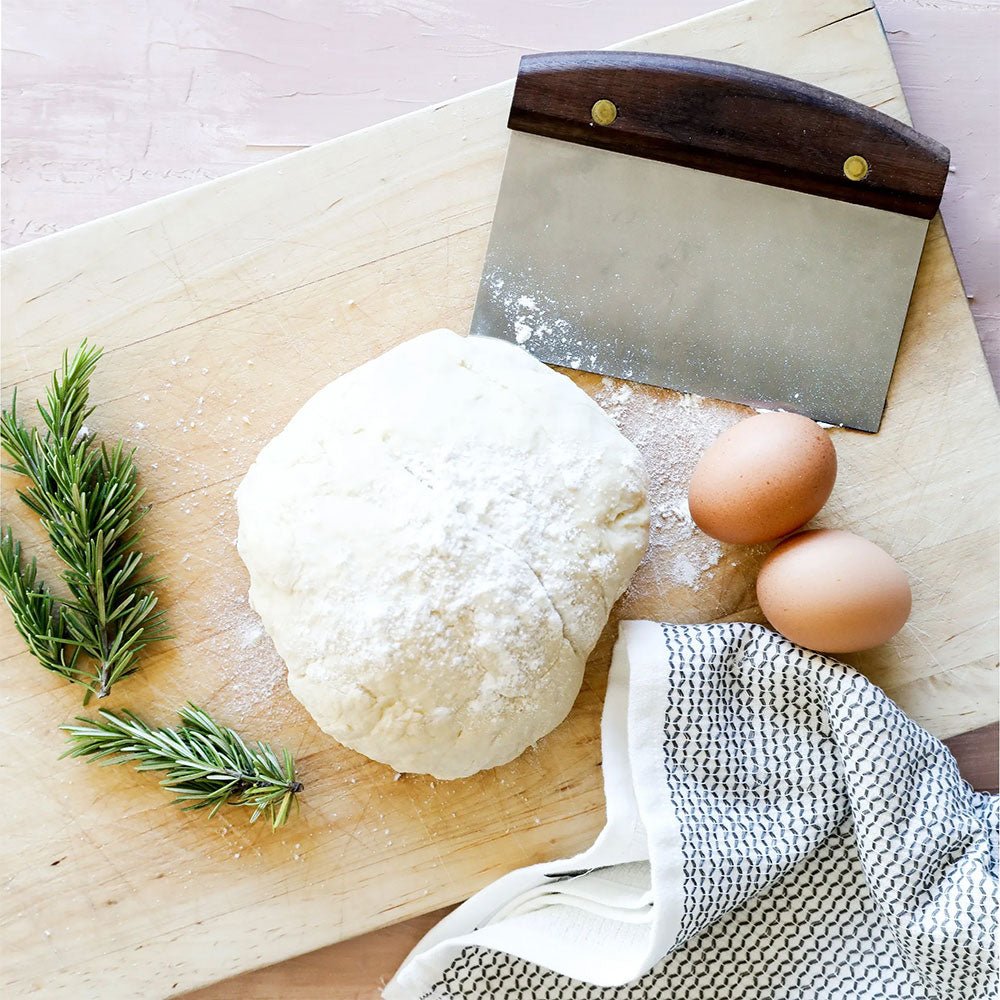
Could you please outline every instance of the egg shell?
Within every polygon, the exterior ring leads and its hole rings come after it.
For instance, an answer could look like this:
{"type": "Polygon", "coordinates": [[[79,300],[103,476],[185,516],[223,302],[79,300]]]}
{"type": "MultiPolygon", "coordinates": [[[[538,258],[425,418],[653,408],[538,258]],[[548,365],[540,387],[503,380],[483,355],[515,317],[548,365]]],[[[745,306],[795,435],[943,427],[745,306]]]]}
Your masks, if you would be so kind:
{"type": "Polygon", "coordinates": [[[795,643],[820,652],[843,653],[859,651],[883,644],[901,629],[910,614],[912,599],[911,589],[903,570],[889,554],[868,540],[847,531],[822,529],[802,532],[781,543],[764,560],[757,579],[757,596],[761,609],[774,629],[795,643]]]}
{"type": "Polygon", "coordinates": [[[836,452],[828,433],[807,417],[791,413],[764,413],[741,421],[722,434],[704,453],[694,471],[689,488],[689,507],[692,518],[701,530],[720,541],[741,544],[754,544],[783,537],[803,526],[821,509],[832,491],[837,471],[836,452]]]}

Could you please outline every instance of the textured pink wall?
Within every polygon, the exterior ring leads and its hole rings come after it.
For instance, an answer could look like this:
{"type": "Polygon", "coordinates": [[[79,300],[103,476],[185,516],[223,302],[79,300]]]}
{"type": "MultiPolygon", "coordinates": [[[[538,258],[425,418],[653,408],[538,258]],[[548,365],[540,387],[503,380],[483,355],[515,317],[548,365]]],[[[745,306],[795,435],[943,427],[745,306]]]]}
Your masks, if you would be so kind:
{"type": "MultiPolygon", "coordinates": [[[[522,52],[602,45],[723,6],[716,0],[280,0],[146,0],[58,0],[4,0],[2,241],[10,246],[514,75],[522,52]]],[[[882,0],[879,5],[916,125],[951,146],[954,168],[943,212],[984,341],[1000,360],[1000,180],[996,164],[1000,143],[1000,6],[993,0],[882,0]]]]}

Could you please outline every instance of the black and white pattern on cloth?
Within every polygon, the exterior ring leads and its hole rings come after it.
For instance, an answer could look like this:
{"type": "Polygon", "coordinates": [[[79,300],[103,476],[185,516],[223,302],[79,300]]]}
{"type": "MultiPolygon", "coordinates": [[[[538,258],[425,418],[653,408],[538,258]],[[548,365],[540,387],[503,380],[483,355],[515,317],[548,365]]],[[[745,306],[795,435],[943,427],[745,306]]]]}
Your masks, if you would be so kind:
{"type": "Polygon", "coordinates": [[[762,627],[737,625],[663,627],[668,684],[663,732],[664,793],[673,804],[681,827],[684,900],[677,946],[646,975],[627,986],[606,989],[567,978],[526,961],[486,949],[466,948],[424,995],[425,1000],[743,1000],[902,1000],[911,999],[984,1000],[997,994],[991,947],[996,938],[996,799],[971,792],[959,778],[952,757],[938,741],[909,720],[863,677],[829,659],[797,648],[762,627]]]}
{"type": "Polygon", "coordinates": [[[849,822],[844,824],[809,858],[750,905],[738,909],[673,951],[647,975],[626,987],[604,988],[569,979],[525,961],[482,949],[467,949],[445,972],[439,985],[425,996],[426,1000],[623,1000],[832,1000],[855,1000],[861,996],[875,1000],[928,1000],[931,996],[902,965],[896,955],[885,955],[876,908],[864,888],[849,822]],[[882,968],[882,978],[863,994],[857,993],[858,966],[882,968]],[[809,899],[809,916],[803,913],[802,895],[809,899]]]}
{"type": "Polygon", "coordinates": [[[839,663],[789,644],[771,632],[731,626],[701,627],[663,626],[672,663],[664,746],[665,767],[683,832],[685,904],[678,944],[773,884],[792,865],[811,854],[845,818],[851,818],[868,892],[882,918],[874,933],[891,938],[892,949],[934,997],[988,997],[993,986],[989,950],[996,936],[996,899],[983,898],[984,870],[996,878],[996,854],[983,830],[997,829],[997,799],[968,793],[950,754],[935,738],[907,718],[871,684],[839,663]],[[773,670],[746,669],[745,664],[773,664],[773,670]],[[761,824],[772,836],[760,838],[761,824]]]}

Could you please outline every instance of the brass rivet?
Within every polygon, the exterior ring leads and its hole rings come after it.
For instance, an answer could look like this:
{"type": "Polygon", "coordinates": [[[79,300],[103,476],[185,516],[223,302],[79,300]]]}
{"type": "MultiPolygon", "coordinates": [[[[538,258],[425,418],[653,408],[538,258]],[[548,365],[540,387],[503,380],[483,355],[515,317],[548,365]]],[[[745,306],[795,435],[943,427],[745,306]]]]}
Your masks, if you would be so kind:
{"type": "Polygon", "coordinates": [[[866,178],[869,172],[869,165],[866,159],[859,155],[851,155],[844,161],[843,168],[844,175],[850,180],[855,182],[863,180],[866,178]]]}
{"type": "Polygon", "coordinates": [[[603,126],[611,125],[617,118],[618,110],[614,103],[606,99],[601,99],[593,104],[591,111],[593,123],[603,126]]]}

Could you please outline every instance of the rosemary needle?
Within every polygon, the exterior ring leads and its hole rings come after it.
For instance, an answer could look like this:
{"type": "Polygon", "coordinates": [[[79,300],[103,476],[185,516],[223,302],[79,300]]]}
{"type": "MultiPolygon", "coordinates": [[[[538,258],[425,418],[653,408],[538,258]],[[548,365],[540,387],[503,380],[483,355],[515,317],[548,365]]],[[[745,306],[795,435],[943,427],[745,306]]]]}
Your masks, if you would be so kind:
{"type": "Polygon", "coordinates": [[[208,808],[212,817],[225,804],[252,808],[251,823],[266,814],[273,830],[283,826],[302,784],[297,780],[293,758],[286,749],[279,754],[265,742],[251,747],[233,730],[219,724],[203,710],[190,703],[179,710],[181,725],[176,728],[152,728],[131,712],[114,713],[100,709],[98,719],[78,717],[79,724],[60,727],[69,733],[70,746],[62,756],[92,758],[107,764],[135,763],[137,771],[167,771],[161,783],[188,810],[208,808]]]}

